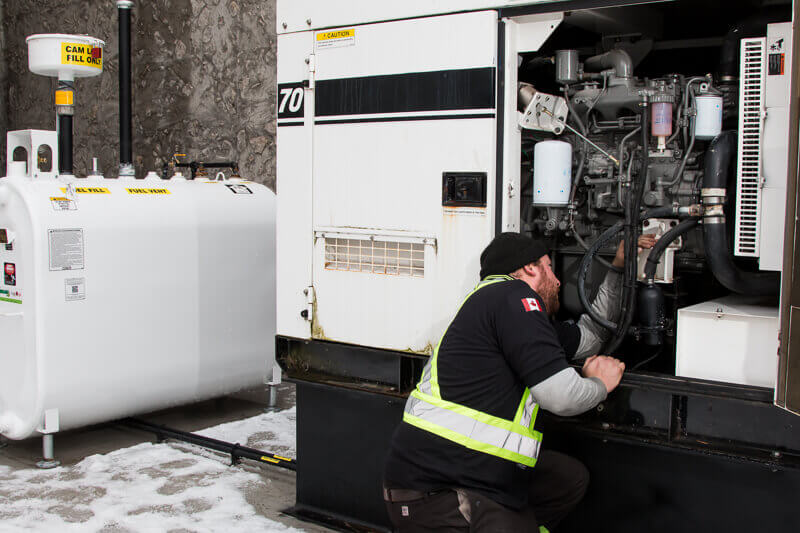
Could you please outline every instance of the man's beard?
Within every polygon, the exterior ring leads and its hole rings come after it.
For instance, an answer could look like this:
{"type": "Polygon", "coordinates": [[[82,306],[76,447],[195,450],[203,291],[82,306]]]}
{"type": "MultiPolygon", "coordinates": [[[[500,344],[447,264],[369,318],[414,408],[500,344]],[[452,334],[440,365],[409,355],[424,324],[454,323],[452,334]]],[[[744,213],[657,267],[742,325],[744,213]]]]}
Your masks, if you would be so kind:
{"type": "Polygon", "coordinates": [[[559,286],[553,281],[548,279],[540,288],[540,295],[544,301],[544,302],[548,315],[553,316],[558,312],[560,305],[558,293],[559,291],[559,286]]]}

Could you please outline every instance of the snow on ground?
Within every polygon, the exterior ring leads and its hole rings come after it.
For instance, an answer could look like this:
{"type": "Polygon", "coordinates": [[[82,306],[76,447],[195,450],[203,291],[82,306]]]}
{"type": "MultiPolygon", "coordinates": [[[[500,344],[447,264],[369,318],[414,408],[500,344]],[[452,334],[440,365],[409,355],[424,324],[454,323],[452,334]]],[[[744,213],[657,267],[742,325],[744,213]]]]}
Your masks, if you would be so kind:
{"type": "MultiPolygon", "coordinates": [[[[49,470],[0,468],[0,531],[31,530],[35,531],[170,532],[300,532],[294,529],[260,516],[244,498],[244,490],[266,482],[262,476],[239,467],[231,467],[224,457],[207,453],[195,453],[198,448],[170,443],[156,444],[145,443],[101,455],[93,455],[74,465],[49,470]]],[[[201,434],[295,457],[295,408],[205,429],[201,434]]]]}

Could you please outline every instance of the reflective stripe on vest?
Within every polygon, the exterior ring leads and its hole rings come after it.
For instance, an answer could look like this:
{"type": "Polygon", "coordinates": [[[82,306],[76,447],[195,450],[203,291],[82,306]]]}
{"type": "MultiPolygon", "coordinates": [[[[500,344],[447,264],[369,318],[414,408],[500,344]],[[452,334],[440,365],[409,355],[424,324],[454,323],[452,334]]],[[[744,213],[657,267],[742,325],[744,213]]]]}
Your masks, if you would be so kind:
{"type": "MultiPolygon", "coordinates": [[[[530,467],[535,465],[541,443],[542,434],[533,430],[538,408],[526,387],[513,420],[511,421],[442,399],[437,378],[437,365],[438,353],[444,333],[424,369],[418,387],[411,393],[405,407],[403,421],[473,450],[489,454],[530,467]]],[[[489,285],[514,279],[509,276],[489,276],[478,284],[461,305],[478,290],[489,285]]]]}

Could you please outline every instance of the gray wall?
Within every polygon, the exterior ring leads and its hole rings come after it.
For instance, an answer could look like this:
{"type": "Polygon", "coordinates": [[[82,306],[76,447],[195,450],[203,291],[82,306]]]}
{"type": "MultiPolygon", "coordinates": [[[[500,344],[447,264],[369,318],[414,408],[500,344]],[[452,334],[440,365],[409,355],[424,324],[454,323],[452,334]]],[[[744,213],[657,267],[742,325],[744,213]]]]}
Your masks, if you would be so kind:
{"type": "MultiPolygon", "coordinates": [[[[186,153],[191,160],[239,160],[242,175],[275,188],[275,63],[276,59],[275,0],[137,0],[133,11],[134,157],[138,176],[160,167],[175,152],[186,153]]],[[[118,69],[117,14],[114,0],[0,0],[0,22],[5,31],[6,45],[1,47],[8,69],[7,81],[2,82],[2,64],[0,60],[0,95],[7,95],[8,107],[7,123],[0,119],[4,148],[6,129],[54,129],[53,93],[57,81],[28,72],[25,36],[35,33],[84,33],[106,40],[104,71],[100,77],[77,80],[75,128],[75,174],[85,174],[92,157],[98,157],[106,176],[116,176],[118,164],[118,69]]]]}
{"type": "Polygon", "coordinates": [[[3,135],[0,139],[0,175],[5,175],[5,133],[7,130],[7,107],[6,103],[7,97],[7,72],[5,56],[5,52],[6,48],[5,44],[4,21],[4,0],[0,0],[0,135],[3,135]]]}

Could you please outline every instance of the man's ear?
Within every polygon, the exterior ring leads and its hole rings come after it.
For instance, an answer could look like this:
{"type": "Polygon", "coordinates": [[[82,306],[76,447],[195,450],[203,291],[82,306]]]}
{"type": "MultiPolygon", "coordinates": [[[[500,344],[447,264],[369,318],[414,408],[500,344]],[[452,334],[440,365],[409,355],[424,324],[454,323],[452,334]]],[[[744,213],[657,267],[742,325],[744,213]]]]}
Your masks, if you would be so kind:
{"type": "Polygon", "coordinates": [[[534,278],[538,278],[540,274],[538,269],[534,263],[530,263],[528,264],[523,266],[523,268],[526,274],[534,278]]]}

